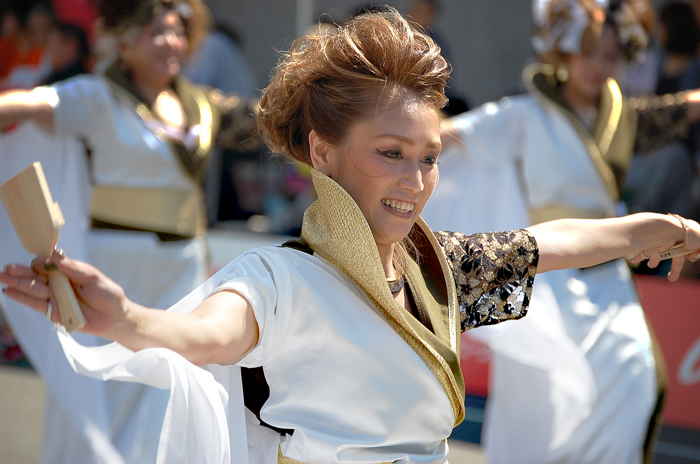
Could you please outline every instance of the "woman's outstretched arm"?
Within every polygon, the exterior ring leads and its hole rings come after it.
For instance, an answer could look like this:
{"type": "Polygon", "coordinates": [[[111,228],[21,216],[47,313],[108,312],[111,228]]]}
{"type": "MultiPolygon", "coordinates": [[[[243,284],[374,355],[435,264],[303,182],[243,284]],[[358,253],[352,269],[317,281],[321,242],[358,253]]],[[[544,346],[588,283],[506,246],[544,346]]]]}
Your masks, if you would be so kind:
{"type": "MultiPolygon", "coordinates": [[[[180,314],[146,308],[128,300],[120,287],[95,268],[82,262],[61,258],[55,253],[51,261],[72,283],[86,321],[82,331],[110,338],[135,351],[152,347],[165,347],[177,352],[195,364],[219,363],[230,362],[244,355],[256,345],[258,337],[258,326],[251,306],[246,299],[233,291],[222,291],[209,297],[189,314],[180,314]]],[[[10,297],[42,313],[46,313],[51,295],[45,267],[47,260],[38,258],[33,261],[31,268],[15,264],[9,265],[0,275],[0,282],[6,285],[5,293],[10,297]]],[[[52,311],[52,321],[61,323],[58,311],[52,311]]]]}
{"type": "Polygon", "coordinates": [[[585,268],[606,262],[621,257],[632,256],[632,262],[637,263],[649,257],[649,267],[655,267],[659,262],[658,254],[684,242],[687,228],[689,241],[682,247],[682,251],[698,251],[687,255],[674,257],[669,279],[674,281],[679,277],[685,259],[695,262],[700,258],[700,227],[697,222],[687,219],[679,219],[674,216],[649,213],[640,213],[618,218],[596,220],[574,219],[564,219],[547,222],[528,227],[529,231],[534,235],[539,247],[539,259],[538,272],[569,268],[585,268]]]}
{"type": "Polygon", "coordinates": [[[28,90],[17,90],[0,93],[0,131],[11,125],[25,120],[32,119],[40,126],[49,132],[53,132],[54,124],[54,120],[53,109],[49,101],[45,92],[28,90]]]}

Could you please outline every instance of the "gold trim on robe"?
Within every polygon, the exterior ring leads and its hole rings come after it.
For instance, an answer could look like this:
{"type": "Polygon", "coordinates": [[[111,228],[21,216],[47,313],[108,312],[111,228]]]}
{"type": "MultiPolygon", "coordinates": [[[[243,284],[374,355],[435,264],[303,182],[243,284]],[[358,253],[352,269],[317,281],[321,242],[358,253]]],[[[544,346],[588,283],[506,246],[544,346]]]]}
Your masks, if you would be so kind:
{"type": "MultiPolygon", "coordinates": [[[[630,165],[635,141],[637,122],[637,115],[628,105],[614,79],[607,79],[601,90],[601,99],[596,120],[592,132],[588,130],[578,117],[569,109],[560,95],[554,66],[540,63],[536,63],[526,67],[523,73],[523,80],[529,92],[538,98],[546,105],[555,105],[569,121],[583,143],[613,202],[618,202],[620,195],[620,185],[625,173],[630,165]]],[[[542,211],[536,214],[538,222],[565,217],[580,217],[574,216],[545,215],[542,211]]],[[[554,213],[559,205],[552,205],[550,213],[554,213]]],[[[599,217],[597,216],[583,215],[582,217],[599,217]]]]}
{"type": "Polygon", "coordinates": [[[318,171],[312,170],[312,179],[319,198],[305,212],[301,236],[316,254],[339,269],[359,285],[374,304],[378,312],[420,357],[436,378],[446,393],[452,405],[456,426],[465,418],[464,386],[459,359],[461,330],[453,275],[435,237],[420,217],[414,227],[421,256],[421,267],[409,265],[406,270],[407,278],[418,304],[422,304],[428,311],[435,333],[431,332],[394,299],[386,282],[386,277],[372,233],[361,211],[350,195],[338,184],[318,171]]]}

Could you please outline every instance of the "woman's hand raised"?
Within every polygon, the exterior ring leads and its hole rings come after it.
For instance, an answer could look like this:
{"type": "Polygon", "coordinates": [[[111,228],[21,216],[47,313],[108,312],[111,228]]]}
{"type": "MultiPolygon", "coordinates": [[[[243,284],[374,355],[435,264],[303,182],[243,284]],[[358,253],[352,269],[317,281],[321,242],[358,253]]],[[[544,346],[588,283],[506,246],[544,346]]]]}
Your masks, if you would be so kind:
{"type": "Polygon", "coordinates": [[[7,286],[4,290],[7,296],[46,315],[51,301],[53,307],[50,316],[52,322],[61,323],[60,316],[48,282],[49,273],[56,270],[64,274],[70,281],[85,318],[85,325],[80,331],[110,338],[115,329],[125,321],[128,305],[128,301],[122,289],[98,270],[88,264],[63,257],[55,251],[50,259],[37,258],[32,261],[31,267],[15,264],[6,265],[4,272],[0,272],[0,282],[7,286]]]}

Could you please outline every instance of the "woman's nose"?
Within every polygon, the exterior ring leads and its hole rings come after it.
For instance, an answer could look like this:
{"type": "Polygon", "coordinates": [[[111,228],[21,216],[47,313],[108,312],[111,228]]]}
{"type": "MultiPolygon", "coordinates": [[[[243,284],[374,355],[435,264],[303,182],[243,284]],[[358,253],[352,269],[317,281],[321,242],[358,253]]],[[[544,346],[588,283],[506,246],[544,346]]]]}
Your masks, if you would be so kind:
{"type": "Polygon", "coordinates": [[[400,180],[400,185],[412,192],[419,192],[424,189],[423,176],[422,170],[419,162],[407,162],[402,166],[400,180]]]}

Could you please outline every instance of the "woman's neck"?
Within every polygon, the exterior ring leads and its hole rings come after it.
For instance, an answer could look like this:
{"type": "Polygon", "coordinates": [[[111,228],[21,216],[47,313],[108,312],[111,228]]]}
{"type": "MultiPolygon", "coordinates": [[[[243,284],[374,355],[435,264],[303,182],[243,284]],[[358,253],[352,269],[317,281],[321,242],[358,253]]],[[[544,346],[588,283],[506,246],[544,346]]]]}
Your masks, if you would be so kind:
{"type": "Polygon", "coordinates": [[[565,83],[561,88],[561,94],[564,101],[574,114],[583,122],[586,127],[591,128],[595,122],[597,116],[599,101],[599,96],[595,98],[585,95],[580,92],[576,92],[573,88],[565,83]]]}
{"type": "Polygon", "coordinates": [[[153,105],[156,100],[161,93],[170,89],[172,82],[170,79],[166,80],[165,79],[161,80],[148,79],[143,77],[139,77],[136,73],[132,73],[132,81],[140,93],[146,100],[149,104],[153,105]]]}
{"type": "Polygon", "coordinates": [[[394,243],[389,245],[377,245],[377,246],[384,271],[387,279],[392,280],[396,279],[396,274],[393,259],[394,247],[394,243]]]}

